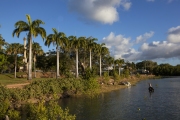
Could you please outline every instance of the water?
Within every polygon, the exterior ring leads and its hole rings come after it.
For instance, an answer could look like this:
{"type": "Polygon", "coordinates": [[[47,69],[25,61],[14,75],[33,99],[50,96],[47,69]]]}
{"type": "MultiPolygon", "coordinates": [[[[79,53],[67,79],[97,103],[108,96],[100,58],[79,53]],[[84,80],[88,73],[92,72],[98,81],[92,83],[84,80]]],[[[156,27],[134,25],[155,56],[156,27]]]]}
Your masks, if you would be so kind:
{"type": "Polygon", "coordinates": [[[177,78],[170,78],[150,80],[147,80],[139,82],[136,86],[132,86],[132,87],[106,93],[102,94],[97,97],[92,99],[88,98],[71,98],[60,100],[60,104],[63,108],[68,107],[70,111],[71,114],[76,114],[76,119],[79,120],[143,120],[141,119],[150,120],[180,120],[180,77],[175,77],[177,78]],[[151,83],[153,87],[155,90],[155,92],[151,94],[148,91],[148,83],[151,83]]]}

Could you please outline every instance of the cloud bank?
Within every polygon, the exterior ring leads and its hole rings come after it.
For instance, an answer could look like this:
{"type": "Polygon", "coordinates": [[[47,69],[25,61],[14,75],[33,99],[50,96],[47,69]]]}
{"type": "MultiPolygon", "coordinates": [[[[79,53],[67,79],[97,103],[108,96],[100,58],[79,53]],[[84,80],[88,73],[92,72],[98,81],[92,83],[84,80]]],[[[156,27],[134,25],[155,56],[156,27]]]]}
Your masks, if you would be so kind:
{"type": "Polygon", "coordinates": [[[69,10],[72,12],[77,13],[80,19],[86,21],[92,21],[99,22],[105,24],[112,24],[117,21],[119,20],[119,14],[117,10],[118,7],[121,6],[126,10],[129,10],[132,4],[131,3],[129,0],[69,0],[68,3],[69,10]]]}
{"type": "Polygon", "coordinates": [[[154,35],[154,32],[152,31],[145,33],[144,34],[137,37],[136,38],[135,42],[133,43],[130,37],[127,37],[127,38],[122,35],[116,35],[112,32],[106,37],[103,38],[103,43],[104,41],[109,48],[111,53],[114,49],[114,53],[115,59],[120,58],[131,61],[144,60],[158,60],[174,58],[178,58],[180,59],[180,36],[180,26],[176,26],[178,27],[173,27],[168,30],[167,39],[168,40],[160,41],[153,41],[149,43],[147,43],[147,39],[148,39],[154,35]],[[143,44],[138,48],[140,49],[136,50],[132,47],[140,43],[143,44]]]}

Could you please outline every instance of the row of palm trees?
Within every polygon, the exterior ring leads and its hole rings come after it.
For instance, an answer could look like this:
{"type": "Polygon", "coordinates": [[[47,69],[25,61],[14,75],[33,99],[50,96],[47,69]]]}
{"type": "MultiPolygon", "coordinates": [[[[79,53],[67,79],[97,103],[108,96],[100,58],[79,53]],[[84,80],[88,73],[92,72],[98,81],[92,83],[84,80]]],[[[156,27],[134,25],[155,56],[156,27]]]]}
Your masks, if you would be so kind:
{"type": "MultiPolygon", "coordinates": [[[[94,41],[97,41],[97,39],[92,37],[87,37],[89,38],[84,37],[80,37],[72,36],[67,37],[63,32],[59,32],[54,28],[52,28],[53,34],[50,34],[46,36],[46,32],[44,28],[40,27],[41,24],[45,24],[44,23],[43,21],[38,19],[33,21],[31,19],[30,15],[26,15],[27,22],[21,21],[16,22],[15,24],[15,28],[12,34],[14,38],[15,34],[18,38],[19,37],[21,32],[27,32],[28,50],[28,58],[31,58],[31,59],[28,60],[28,78],[26,79],[30,80],[32,79],[32,55],[33,53],[34,67],[35,69],[36,55],[37,54],[41,54],[42,52],[40,47],[33,47],[34,50],[32,50],[32,45],[37,46],[39,46],[38,43],[33,44],[32,40],[33,36],[34,38],[38,36],[39,35],[41,36],[44,41],[45,39],[45,45],[49,47],[52,43],[55,47],[56,46],[57,63],[56,74],[56,78],[58,78],[60,77],[59,70],[59,53],[60,49],[62,49],[66,52],[74,51],[76,55],[76,76],[77,78],[79,74],[78,71],[78,51],[82,49],[86,52],[89,51],[89,66],[91,70],[92,68],[92,64],[91,57],[92,51],[96,53],[99,57],[100,73],[100,77],[102,72],[101,67],[101,56],[109,54],[109,51],[107,47],[106,48],[104,43],[100,44],[98,44],[94,41]],[[37,52],[37,51],[41,51],[38,53],[37,52]],[[37,48],[37,50],[34,49],[37,48]]],[[[118,65],[121,66],[123,63],[124,62],[120,60],[116,60],[118,65]]],[[[14,45],[16,49],[21,48],[19,45],[20,44],[13,44],[13,47],[14,45]]],[[[13,54],[18,54],[17,51],[19,50],[13,50],[17,52],[13,54]]],[[[82,64],[85,68],[85,63],[83,63],[82,64]]],[[[120,68],[119,70],[119,75],[120,73],[120,68]]],[[[11,46],[9,49],[12,48],[11,46]]]]}

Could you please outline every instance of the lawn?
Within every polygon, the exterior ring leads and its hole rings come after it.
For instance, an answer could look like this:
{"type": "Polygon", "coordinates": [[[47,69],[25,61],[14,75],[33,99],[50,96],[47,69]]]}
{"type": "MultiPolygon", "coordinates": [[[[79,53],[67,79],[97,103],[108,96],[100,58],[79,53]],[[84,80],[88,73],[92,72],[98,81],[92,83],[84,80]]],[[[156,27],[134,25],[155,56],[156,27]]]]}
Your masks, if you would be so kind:
{"type": "MultiPolygon", "coordinates": [[[[0,74],[0,84],[4,85],[15,84],[27,83],[34,80],[37,80],[42,79],[40,80],[44,79],[48,79],[46,78],[33,78],[33,79],[29,81],[29,80],[26,79],[28,78],[19,78],[18,76],[22,75],[26,75],[26,73],[21,72],[17,72],[17,78],[14,78],[14,73],[12,73],[0,74]]],[[[52,78],[47,78],[50,79],[54,79],[52,78]]]]}
{"type": "MultiPolygon", "coordinates": [[[[27,78],[14,78],[14,74],[12,73],[7,73],[5,74],[0,74],[0,84],[4,85],[13,84],[23,83],[27,83],[27,81],[28,83],[27,78]]],[[[17,73],[17,76],[21,74],[23,73],[17,73]]]]}

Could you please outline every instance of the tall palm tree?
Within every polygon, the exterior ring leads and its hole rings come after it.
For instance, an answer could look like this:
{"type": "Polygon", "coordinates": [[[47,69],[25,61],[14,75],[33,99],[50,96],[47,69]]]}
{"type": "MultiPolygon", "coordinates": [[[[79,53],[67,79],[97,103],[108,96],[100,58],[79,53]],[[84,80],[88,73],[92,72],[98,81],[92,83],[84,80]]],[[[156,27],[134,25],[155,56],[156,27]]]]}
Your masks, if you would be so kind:
{"type": "Polygon", "coordinates": [[[114,59],[113,57],[109,56],[107,56],[106,59],[106,63],[108,67],[108,76],[109,74],[109,70],[113,63],[114,59]]]}
{"type": "Polygon", "coordinates": [[[81,61],[81,65],[83,68],[83,73],[86,67],[86,63],[87,49],[87,41],[86,37],[81,37],[80,41],[81,47],[79,50],[82,50],[80,51],[82,54],[82,59],[84,60],[81,61]]]}
{"type": "Polygon", "coordinates": [[[30,15],[27,14],[26,16],[27,22],[21,21],[16,22],[15,24],[15,28],[12,34],[13,38],[16,33],[17,38],[18,37],[19,37],[21,32],[28,32],[27,36],[29,48],[29,54],[28,69],[28,80],[31,80],[32,78],[32,37],[34,37],[34,38],[38,36],[38,35],[42,35],[41,36],[43,39],[43,41],[46,37],[46,32],[44,28],[40,27],[41,24],[45,24],[44,23],[43,21],[38,19],[33,21],[31,19],[30,15]]]}
{"type": "Polygon", "coordinates": [[[108,48],[106,46],[105,48],[105,43],[101,43],[103,44],[96,44],[96,49],[95,50],[97,51],[95,51],[99,57],[99,64],[100,74],[100,78],[102,75],[102,66],[101,68],[102,55],[108,54],[109,52],[108,48]]]}
{"type": "Polygon", "coordinates": [[[15,69],[14,74],[14,78],[16,78],[16,74],[17,64],[17,56],[18,54],[22,54],[23,53],[23,49],[25,49],[22,47],[24,46],[18,43],[13,43],[8,45],[7,44],[6,52],[7,54],[15,56],[14,57],[15,64],[14,62],[15,65],[14,66],[14,71],[15,69]]]}
{"type": "Polygon", "coordinates": [[[115,64],[118,65],[119,71],[119,76],[120,74],[121,67],[124,63],[124,59],[119,59],[121,58],[115,60],[115,64]]]}
{"type": "Polygon", "coordinates": [[[75,36],[69,36],[68,38],[70,42],[71,48],[75,51],[76,57],[76,77],[80,76],[79,75],[78,68],[78,51],[81,46],[81,40],[85,38],[84,37],[80,37],[78,38],[75,36]]]}
{"type": "Polygon", "coordinates": [[[41,45],[40,47],[39,43],[35,42],[33,42],[32,49],[33,54],[34,68],[34,76],[36,79],[36,56],[39,55],[43,55],[44,54],[44,50],[43,52],[41,45]]]}
{"type": "Polygon", "coordinates": [[[95,41],[97,41],[97,38],[96,38],[91,37],[87,38],[87,44],[90,56],[90,69],[92,69],[92,62],[91,57],[92,49],[94,49],[96,45],[95,41]]]}
{"type": "Polygon", "coordinates": [[[51,43],[54,45],[56,45],[56,50],[57,60],[56,75],[56,80],[59,76],[60,78],[59,69],[59,47],[63,47],[65,45],[66,41],[67,41],[66,36],[63,32],[59,32],[54,28],[51,29],[53,30],[54,34],[49,34],[47,37],[46,42],[45,40],[45,45],[49,47],[51,43]]]}

